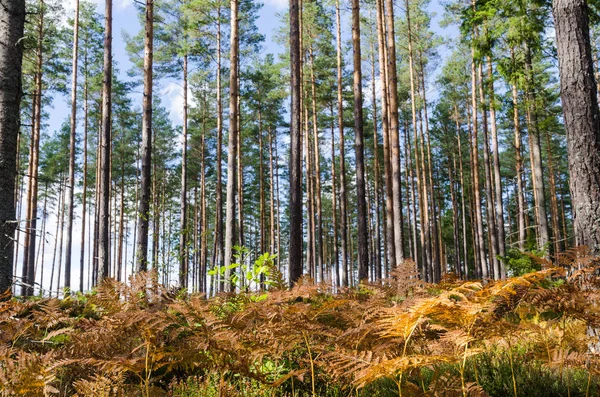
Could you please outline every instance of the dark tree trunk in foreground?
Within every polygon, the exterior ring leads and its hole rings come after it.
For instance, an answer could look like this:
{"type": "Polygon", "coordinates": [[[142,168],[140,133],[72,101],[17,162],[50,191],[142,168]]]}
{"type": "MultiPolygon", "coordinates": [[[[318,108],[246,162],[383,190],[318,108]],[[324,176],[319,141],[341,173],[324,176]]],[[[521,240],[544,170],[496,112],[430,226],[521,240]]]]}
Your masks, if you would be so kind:
{"type": "Polygon", "coordinates": [[[16,226],[15,201],[14,189],[15,185],[17,150],[17,140],[20,120],[19,115],[21,96],[21,78],[23,49],[21,40],[23,36],[25,16],[25,0],[9,0],[2,2],[0,9],[0,59],[0,114],[0,177],[2,181],[0,185],[0,294],[9,289],[12,284],[13,257],[14,253],[13,239],[16,226]]]}
{"type": "Polygon", "coordinates": [[[353,74],[354,108],[354,116],[356,171],[357,199],[358,225],[358,233],[357,237],[358,241],[358,277],[359,281],[368,280],[368,270],[369,266],[367,216],[365,172],[364,155],[363,113],[362,102],[362,76],[361,59],[360,36],[360,15],[359,0],[352,0],[352,32],[353,52],[354,70],[353,74]]]}
{"type": "Polygon", "coordinates": [[[152,169],[152,87],[153,39],[153,16],[154,0],[147,0],[146,5],[145,28],[144,57],[144,88],[142,110],[142,125],[141,170],[141,189],[138,216],[138,236],[136,253],[137,259],[137,271],[146,271],[148,267],[148,243],[150,208],[150,197],[152,181],[151,173],[152,169]]]}
{"type": "Polygon", "coordinates": [[[98,258],[98,283],[109,276],[110,262],[110,224],[109,220],[110,216],[110,166],[111,144],[111,117],[112,103],[111,99],[112,87],[112,0],[106,0],[105,16],[104,54],[103,77],[103,95],[102,114],[101,147],[99,209],[98,258]]]}
{"type": "Polygon", "coordinates": [[[291,77],[291,97],[290,160],[290,205],[289,209],[290,215],[289,256],[289,279],[292,286],[302,275],[302,204],[302,191],[301,180],[302,176],[301,159],[301,111],[300,104],[301,96],[300,65],[300,41],[299,0],[290,0],[290,55],[291,77]]]}
{"type": "Polygon", "coordinates": [[[588,245],[595,254],[600,254],[600,115],[597,99],[597,89],[594,79],[589,32],[588,9],[586,0],[554,0],[553,4],[561,86],[561,96],[568,142],[570,185],[575,216],[574,225],[577,245],[588,245]]]}

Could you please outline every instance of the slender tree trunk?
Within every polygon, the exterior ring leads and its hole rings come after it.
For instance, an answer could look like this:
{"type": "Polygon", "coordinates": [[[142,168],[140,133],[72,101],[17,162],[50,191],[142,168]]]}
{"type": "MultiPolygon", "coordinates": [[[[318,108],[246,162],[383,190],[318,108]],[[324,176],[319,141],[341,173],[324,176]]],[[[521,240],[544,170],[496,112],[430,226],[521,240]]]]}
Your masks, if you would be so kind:
{"type": "Polygon", "coordinates": [[[531,54],[530,48],[526,45],[525,67],[526,71],[527,87],[527,121],[530,140],[530,145],[532,176],[537,219],[538,233],[538,248],[543,249],[549,241],[549,236],[545,196],[545,191],[543,173],[543,167],[541,155],[541,148],[540,135],[538,127],[536,97],[534,90],[533,73],[531,54]]]}
{"type": "Polygon", "coordinates": [[[359,0],[352,0],[352,31],[353,53],[354,71],[353,75],[354,107],[355,152],[356,171],[358,227],[358,281],[368,281],[369,258],[368,249],[368,234],[367,221],[368,213],[366,201],[365,165],[364,160],[364,144],[362,96],[362,75],[360,39],[360,11],[359,0]]]}
{"type": "Polygon", "coordinates": [[[515,136],[514,140],[515,152],[516,177],[517,179],[517,208],[518,230],[518,246],[521,251],[525,249],[526,231],[525,218],[527,209],[524,196],[523,173],[523,162],[521,148],[522,143],[521,136],[520,122],[518,106],[518,96],[516,83],[511,84],[512,95],[514,132],[515,136]]]}
{"type": "MultiPolygon", "coordinates": [[[[238,245],[241,247],[245,246],[245,242],[244,211],[244,183],[242,149],[241,123],[240,102],[240,96],[238,92],[237,103],[237,148],[237,180],[237,187],[236,191],[237,195],[237,204],[238,202],[237,210],[238,214],[237,219],[238,224],[237,229],[238,245]]],[[[238,57],[238,73],[237,82],[238,90],[239,91],[240,82],[239,69],[239,55],[238,57]]]]}
{"type": "Polygon", "coordinates": [[[153,33],[154,11],[154,0],[146,0],[145,19],[144,62],[144,88],[142,106],[142,133],[141,156],[142,167],[141,168],[141,189],[138,213],[138,229],[136,255],[137,257],[137,272],[148,271],[148,243],[150,208],[150,201],[152,178],[152,146],[153,140],[152,133],[153,67],[153,33]]]}
{"type": "MultiPolygon", "coordinates": [[[[373,134],[374,168],[373,172],[374,178],[374,196],[375,206],[374,204],[375,220],[374,232],[373,234],[375,247],[373,255],[373,265],[375,269],[374,278],[376,280],[382,280],[381,253],[381,239],[380,204],[380,170],[378,132],[377,101],[375,67],[376,69],[374,44],[372,41],[371,50],[372,76],[371,75],[372,91],[373,115],[373,134]]],[[[383,133],[387,133],[385,130],[383,133]]]]}
{"type": "Polygon", "coordinates": [[[64,285],[66,294],[70,294],[71,280],[71,264],[74,205],[75,173],[75,158],[77,107],[77,82],[78,60],[79,0],[75,0],[75,13],[73,29],[74,29],[73,40],[72,73],[71,106],[70,132],[69,155],[69,175],[68,198],[67,231],[65,266],[65,280],[64,285]]]}
{"type": "Polygon", "coordinates": [[[588,6],[585,0],[553,0],[553,6],[561,83],[561,95],[568,142],[570,182],[573,203],[576,244],[589,246],[594,254],[600,255],[600,117],[597,99],[597,90],[594,79],[589,34],[588,6]]]}
{"type": "Polygon", "coordinates": [[[217,4],[217,55],[216,86],[217,116],[217,136],[216,159],[216,182],[215,203],[216,207],[215,212],[215,234],[213,251],[212,256],[212,262],[214,266],[221,266],[224,255],[223,226],[223,203],[222,196],[223,192],[222,185],[222,158],[223,136],[223,117],[221,71],[221,6],[219,0],[217,4]]]}
{"type": "MultiPolygon", "coordinates": [[[[109,235],[110,227],[110,167],[111,145],[111,122],[112,102],[111,98],[112,90],[112,0],[106,0],[105,15],[104,61],[103,73],[103,87],[101,155],[100,191],[99,214],[99,221],[98,280],[101,281],[109,276],[110,263],[110,240],[109,235]]],[[[148,0],[150,3],[154,0],[148,0]]]]}
{"type": "Polygon", "coordinates": [[[117,281],[121,281],[123,265],[123,246],[125,230],[124,231],[125,225],[125,213],[124,215],[125,209],[125,158],[124,153],[122,153],[121,162],[121,178],[120,191],[121,195],[120,199],[119,218],[119,238],[117,246],[117,271],[116,275],[117,281]]]}
{"type": "Polygon", "coordinates": [[[82,201],[82,229],[80,251],[80,273],[79,288],[80,292],[84,293],[84,287],[83,283],[84,279],[85,241],[87,206],[87,190],[88,154],[87,150],[88,146],[88,114],[89,110],[88,97],[88,74],[87,51],[84,58],[85,79],[84,86],[84,125],[83,148],[83,178],[82,201]]]}
{"type": "Polygon", "coordinates": [[[262,254],[266,252],[266,205],[265,191],[264,170],[264,149],[263,134],[262,115],[260,95],[260,89],[258,93],[259,98],[258,111],[258,135],[259,157],[258,161],[259,163],[259,173],[258,177],[259,181],[259,223],[260,221],[259,229],[260,239],[259,244],[260,250],[259,254],[262,254]]]}
{"type": "Polygon", "coordinates": [[[479,262],[476,262],[476,267],[479,266],[479,276],[483,279],[488,278],[488,269],[485,250],[482,209],[483,205],[480,194],[479,159],[478,123],[477,112],[477,78],[475,56],[475,49],[473,46],[471,49],[472,60],[471,65],[471,79],[472,123],[473,127],[471,148],[472,154],[472,167],[473,181],[475,221],[475,228],[477,236],[477,245],[479,262]]]}
{"type": "MultiPolygon", "coordinates": [[[[46,227],[48,215],[47,212],[48,190],[47,182],[45,183],[44,196],[44,201],[42,213],[42,229],[41,234],[42,238],[41,245],[41,252],[43,253],[45,252],[46,238],[46,227]]],[[[41,259],[39,261],[40,271],[39,296],[42,297],[44,296],[44,290],[43,286],[44,278],[44,255],[41,255],[41,259]]]]}
{"type": "Polygon", "coordinates": [[[313,126],[313,142],[314,166],[316,175],[314,189],[314,193],[316,208],[316,239],[315,243],[317,248],[317,254],[316,258],[320,281],[324,281],[324,253],[323,230],[323,222],[321,188],[320,152],[320,146],[318,132],[316,93],[316,81],[314,69],[314,58],[312,44],[309,48],[311,83],[312,122],[313,126]]]}
{"type": "Polygon", "coordinates": [[[481,106],[482,119],[484,164],[485,180],[486,204],[486,211],[488,227],[488,234],[490,246],[490,269],[495,280],[500,279],[500,265],[497,257],[498,253],[498,245],[493,190],[493,179],[491,165],[489,142],[487,113],[486,100],[484,92],[484,88],[485,84],[483,76],[483,67],[480,62],[478,66],[479,82],[479,91],[481,106]]]}
{"type": "Polygon", "coordinates": [[[275,239],[276,228],[275,221],[275,178],[274,174],[275,172],[274,168],[273,145],[273,137],[274,131],[269,128],[269,143],[269,197],[269,221],[270,231],[269,252],[272,256],[273,254],[280,255],[276,252],[275,239]]]}
{"type": "Polygon", "coordinates": [[[28,194],[28,214],[27,218],[29,222],[24,251],[23,281],[25,286],[23,287],[22,294],[26,296],[33,296],[33,291],[35,260],[35,249],[36,243],[38,192],[39,182],[38,178],[39,170],[39,150],[41,130],[42,112],[43,78],[43,56],[44,26],[45,5],[44,0],[40,0],[40,18],[38,26],[38,40],[36,58],[35,90],[34,95],[33,118],[32,141],[31,146],[29,176],[30,180],[28,194]]]}
{"type": "Polygon", "coordinates": [[[454,174],[456,166],[456,160],[453,155],[448,157],[448,172],[452,206],[453,232],[453,238],[455,259],[454,264],[454,271],[459,278],[462,278],[461,258],[459,236],[459,220],[458,218],[459,210],[456,196],[454,174]]]}
{"type": "MultiPolygon", "coordinates": [[[[503,192],[501,179],[500,168],[499,151],[496,116],[496,104],[494,84],[494,77],[492,60],[491,56],[487,56],[487,72],[489,88],[488,93],[489,97],[490,127],[492,146],[495,195],[495,210],[498,244],[498,254],[502,257],[506,257],[506,240],[504,224],[504,210],[502,192],[503,192]]],[[[506,272],[503,261],[499,261],[500,271],[500,277],[504,279],[506,276],[506,272]]]]}
{"type": "Polygon", "coordinates": [[[438,226],[437,206],[434,191],[433,165],[432,161],[430,140],[427,102],[425,80],[425,70],[421,52],[418,52],[421,80],[421,85],[420,85],[424,116],[426,148],[427,152],[427,168],[426,166],[427,176],[428,194],[431,199],[431,226],[432,242],[431,246],[432,260],[431,266],[433,270],[433,282],[439,282],[442,274],[442,254],[441,239],[439,235],[440,228],[438,226]]]}
{"type": "Polygon", "coordinates": [[[181,185],[180,200],[181,207],[180,216],[180,247],[179,258],[180,262],[179,267],[179,287],[186,290],[188,287],[189,260],[187,242],[188,229],[187,220],[187,164],[188,118],[188,57],[186,53],[183,58],[183,132],[182,155],[181,185]]]}
{"type": "Polygon", "coordinates": [[[342,53],[341,20],[340,0],[336,0],[336,48],[337,70],[337,89],[338,121],[339,134],[340,160],[340,223],[341,255],[341,285],[346,288],[349,284],[349,273],[348,264],[349,260],[348,241],[348,211],[347,188],[346,175],[345,152],[343,93],[342,53]]]}
{"type": "Polygon", "coordinates": [[[332,192],[332,222],[333,244],[333,262],[336,274],[335,283],[336,287],[339,287],[341,282],[340,273],[338,243],[339,245],[338,230],[338,212],[337,210],[338,204],[337,179],[335,163],[336,165],[335,144],[335,121],[333,103],[332,101],[331,110],[331,158],[332,192]]]}
{"type": "Polygon", "coordinates": [[[200,161],[201,169],[201,204],[202,212],[201,217],[200,236],[200,253],[199,278],[200,292],[206,293],[206,277],[207,273],[206,270],[208,253],[207,250],[207,227],[206,182],[205,155],[206,127],[206,105],[205,107],[205,113],[203,119],[203,127],[201,141],[201,163],[200,161]]]}
{"type": "MultiPolygon", "coordinates": [[[[61,224],[60,220],[61,208],[64,204],[62,199],[63,197],[62,183],[59,183],[58,198],[57,210],[56,223],[56,230],[54,236],[54,246],[52,263],[51,270],[49,289],[49,294],[51,298],[52,294],[52,289],[54,280],[54,276],[56,264],[57,253],[59,241],[59,233],[61,224]]],[[[57,291],[58,289],[58,285],[60,280],[57,277],[57,291]]]]}
{"type": "Polygon", "coordinates": [[[456,120],[456,131],[458,147],[458,157],[460,177],[461,193],[461,215],[463,238],[463,258],[464,262],[462,271],[464,279],[469,279],[468,262],[468,249],[467,236],[466,213],[466,204],[465,204],[467,193],[466,184],[464,175],[462,155],[461,132],[459,118],[458,107],[455,103],[454,108],[456,120]]]}
{"type": "Polygon", "coordinates": [[[299,21],[300,17],[299,0],[290,0],[290,56],[291,78],[291,100],[290,155],[290,202],[289,206],[290,220],[289,250],[288,254],[289,268],[289,281],[292,286],[302,275],[302,186],[301,181],[302,177],[301,156],[301,76],[300,57],[301,59],[300,40],[301,33],[299,21]]]}
{"type": "Polygon", "coordinates": [[[65,186],[62,191],[62,203],[59,209],[60,217],[59,221],[60,227],[59,238],[58,262],[57,285],[57,297],[60,297],[60,283],[62,266],[63,250],[64,237],[65,217],[65,213],[66,207],[65,203],[68,186],[66,186],[67,179],[66,175],[62,179],[61,183],[65,186]]]}
{"type": "Polygon", "coordinates": [[[559,225],[560,217],[558,207],[558,202],[554,169],[553,162],[553,155],[550,136],[550,134],[547,130],[545,133],[548,161],[548,167],[550,195],[551,213],[551,217],[553,237],[554,254],[555,256],[562,251],[561,231],[559,225]]]}
{"type": "Polygon", "coordinates": [[[388,115],[389,119],[390,147],[392,179],[392,191],[393,195],[394,219],[395,261],[392,265],[392,269],[403,263],[404,257],[404,244],[402,210],[402,201],[401,178],[400,159],[398,101],[398,82],[396,62],[397,59],[396,54],[394,18],[393,0],[381,0],[385,2],[385,11],[387,42],[387,63],[389,111],[388,115]]]}
{"type": "Polygon", "coordinates": [[[376,0],[377,15],[376,13],[377,23],[378,49],[378,57],[382,104],[381,117],[382,121],[383,151],[385,182],[386,206],[385,216],[386,222],[386,249],[387,261],[390,265],[396,262],[394,224],[394,207],[392,181],[390,142],[389,110],[388,99],[389,96],[387,84],[388,78],[387,68],[386,41],[386,36],[384,18],[384,6],[382,0],[376,0]]]}
{"type": "MultiPolygon", "coordinates": [[[[239,65],[238,58],[239,45],[238,26],[239,22],[238,17],[238,0],[230,0],[231,9],[230,60],[230,113],[229,134],[228,157],[227,182],[227,197],[225,231],[225,251],[224,264],[227,268],[233,261],[233,251],[235,228],[235,199],[236,177],[238,177],[236,170],[236,164],[238,149],[238,98],[239,92],[238,69],[239,65]]],[[[226,278],[230,277],[231,271],[226,271],[226,278]]],[[[235,286],[230,285],[230,289],[235,286]]]]}

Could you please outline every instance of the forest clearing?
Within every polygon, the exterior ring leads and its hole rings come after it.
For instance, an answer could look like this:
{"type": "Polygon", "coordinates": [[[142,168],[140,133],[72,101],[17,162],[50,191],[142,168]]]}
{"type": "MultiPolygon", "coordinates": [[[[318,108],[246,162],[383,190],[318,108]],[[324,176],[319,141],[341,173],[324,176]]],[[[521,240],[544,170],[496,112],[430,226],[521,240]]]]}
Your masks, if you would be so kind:
{"type": "Polygon", "coordinates": [[[585,0],[264,0],[81,0],[0,0],[0,395],[5,396],[258,396],[600,396],[600,107],[600,4],[585,0]]]}

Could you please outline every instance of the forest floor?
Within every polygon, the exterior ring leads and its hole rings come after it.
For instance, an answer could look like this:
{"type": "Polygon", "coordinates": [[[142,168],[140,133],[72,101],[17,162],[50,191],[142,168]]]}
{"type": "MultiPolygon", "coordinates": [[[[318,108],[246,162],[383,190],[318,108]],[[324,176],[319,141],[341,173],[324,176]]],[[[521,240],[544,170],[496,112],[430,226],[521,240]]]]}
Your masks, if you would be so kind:
{"type": "Polygon", "coordinates": [[[74,294],[63,299],[12,299],[0,304],[0,395],[44,396],[356,396],[597,396],[600,390],[600,342],[595,330],[600,329],[600,264],[574,250],[566,253],[558,268],[544,264],[544,269],[497,282],[461,281],[449,274],[438,285],[423,284],[416,276],[414,264],[405,264],[386,282],[333,292],[331,286],[305,280],[290,291],[275,281],[268,292],[225,294],[209,299],[197,294],[188,295],[156,284],[152,273],[133,276],[128,285],[109,279],[88,295],[74,294]]]}

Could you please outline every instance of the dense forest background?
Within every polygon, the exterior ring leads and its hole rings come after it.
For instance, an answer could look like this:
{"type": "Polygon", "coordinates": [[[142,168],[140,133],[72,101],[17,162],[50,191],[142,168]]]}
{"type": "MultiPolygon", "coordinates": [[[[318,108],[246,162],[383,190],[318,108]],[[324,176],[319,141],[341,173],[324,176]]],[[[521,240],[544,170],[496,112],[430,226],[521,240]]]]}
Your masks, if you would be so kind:
{"type": "MultiPolygon", "coordinates": [[[[103,147],[105,22],[99,5],[83,0],[78,5],[77,21],[66,13],[63,0],[28,0],[23,67],[23,96],[16,191],[19,225],[16,235],[14,271],[18,281],[15,293],[55,295],[64,288],[87,291],[108,275],[122,281],[138,270],[157,269],[160,281],[213,295],[233,284],[239,289],[260,287],[265,260],[288,274],[290,116],[289,15],[281,15],[273,39],[286,49],[280,55],[265,54],[265,38],[256,28],[261,3],[240,0],[234,22],[230,4],[219,0],[153,0],[150,34],[147,7],[137,4],[141,30],[135,36],[113,31],[113,41],[125,41],[130,62],[112,65],[110,145],[103,147]],[[182,124],[174,122],[163,88],[174,83],[183,87],[182,124]],[[76,111],[58,115],[52,105],[63,96],[76,111]],[[109,179],[102,180],[102,158],[108,158],[109,179]],[[48,119],[65,119],[60,129],[49,128],[48,119]],[[141,232],[148,234],[146,246],[139,246],[141,232]],[[148,33],[153,57],[148,65],[148,33]],[[146,220],[145,233],[140,228],[140,219],[146,220]],[[151,164],[145,153],[151,145],[151,164]]],[[[456,38],[445,37],[426,1],[401,1],[388,8],[379,0],[359,3],[360,33],[355,38],[349,27],[355,14],[347,2],[303,1],[300,17],[302,204],[302,273],[337,286],[353,285],[366,276],[372,281],[387,278],[404,258],[414,261],[424,281],[436,282],[449,271],[463,278],[504,278],[535,266],[524,251],[551,258],[576,244],[559,84],[550,2],[445,2],[436,18],[456,38]],[[358,40],[359,64],[351,56],[358,40]],[[392,72],[397,80],[396,90],[389,83],[392,72]],[[362,91],[358,110],[356,87],[362,91]],[[357,65],[362,70],[356,85],[357,65]]],[[[592,6],[592,54],[598,63],[598,30],[592,6]]]]}

